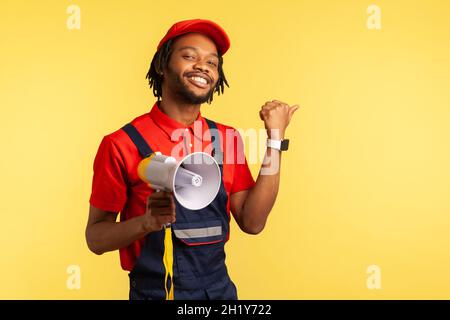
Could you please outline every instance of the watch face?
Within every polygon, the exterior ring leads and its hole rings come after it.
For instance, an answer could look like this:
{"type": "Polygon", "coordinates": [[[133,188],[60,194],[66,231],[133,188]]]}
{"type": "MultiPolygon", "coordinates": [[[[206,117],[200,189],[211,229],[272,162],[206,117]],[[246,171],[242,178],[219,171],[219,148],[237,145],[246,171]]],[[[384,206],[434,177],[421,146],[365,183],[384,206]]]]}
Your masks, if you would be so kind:
{"type": "Polygon", "coordinates": [[[280,150],[284,151],[288,150],[289,143],[289,139],[285,139],[281,141],[281,143],[280,150]]]}

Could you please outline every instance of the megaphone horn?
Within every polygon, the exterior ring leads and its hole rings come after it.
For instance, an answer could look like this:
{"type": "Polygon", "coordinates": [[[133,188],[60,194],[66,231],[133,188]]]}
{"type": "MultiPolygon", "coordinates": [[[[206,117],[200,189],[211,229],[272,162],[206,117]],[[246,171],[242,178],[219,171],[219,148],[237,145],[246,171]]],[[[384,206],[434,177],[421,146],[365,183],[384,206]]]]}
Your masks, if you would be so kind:
{"type": "Polygon", "coordinates": [[[191,210],[199,210],[209,205],[214,199],[219,191],[221,179],[221,173],[218,164],[215,159],[206,153],[202,152],[195,152],[184,157],[181,161],[177,162],[175,158],[163,155],[159,152],[157,152],[142,160],[138,166],[138,174],[141,179],[149,184],[150,187],[156,190],[163,190],[173,192],[175,197],[180,204],[184,207],[191,210]]]}

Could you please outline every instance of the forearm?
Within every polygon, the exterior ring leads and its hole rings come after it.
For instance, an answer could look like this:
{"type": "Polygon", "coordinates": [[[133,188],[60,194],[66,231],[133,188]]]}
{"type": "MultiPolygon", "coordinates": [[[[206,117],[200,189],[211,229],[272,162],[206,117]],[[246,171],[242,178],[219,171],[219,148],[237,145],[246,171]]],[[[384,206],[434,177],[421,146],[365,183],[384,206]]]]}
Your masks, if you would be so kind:
{"type": "Polygon", "coordinates": [[[269,214],[275,202],[278,193],[280,180],[281,152],[275,149],[267,148],[265,158],[254,187],[250,189],[242,208],[241,221],[241,227],[249,233],[257,234],[262,231],[266,223],[269,214]]]}
{"type": "Polygon", "coordinates": [[[135,241],[147,235],[150,231],[144,222],[144,216],[140,216],[121,222],[103,221],[93,224],[86,230],[86,234],[90,250],[97,254],[102,254],[106,252],[120,249],[129,245],[135,241]]]}

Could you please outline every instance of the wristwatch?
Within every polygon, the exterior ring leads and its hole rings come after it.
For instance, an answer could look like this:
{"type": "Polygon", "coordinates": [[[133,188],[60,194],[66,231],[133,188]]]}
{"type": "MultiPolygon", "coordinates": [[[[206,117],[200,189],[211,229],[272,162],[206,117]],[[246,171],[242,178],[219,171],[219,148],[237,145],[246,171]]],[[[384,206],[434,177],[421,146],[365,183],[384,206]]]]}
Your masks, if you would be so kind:
{"type": "Polygon", "coordinates": [[[280,151],[284,151],[288,150],[289,143],[289,139],[275,140],[271,139],[267,139],[267,147],[269,147],[280,151]]]}

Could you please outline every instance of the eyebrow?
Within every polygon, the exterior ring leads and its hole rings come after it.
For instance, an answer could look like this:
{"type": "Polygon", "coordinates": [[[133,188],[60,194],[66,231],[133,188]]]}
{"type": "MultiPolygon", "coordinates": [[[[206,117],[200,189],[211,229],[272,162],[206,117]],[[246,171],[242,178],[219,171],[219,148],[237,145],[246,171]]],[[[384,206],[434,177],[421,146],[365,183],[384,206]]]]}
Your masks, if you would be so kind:
{"type": "MultiPolygon", "coordinates": [[[[178,51],[180,51],[186,49],[191,49],[195,51],[199,51],[198,50],[196,47],[188,46],[184,46],[178,49],[178,51]]],[[[217,54],[215,53],[210,53],[210,55],[212,55],[216,57],[217,58],[219,58],[217,54]]]]}

